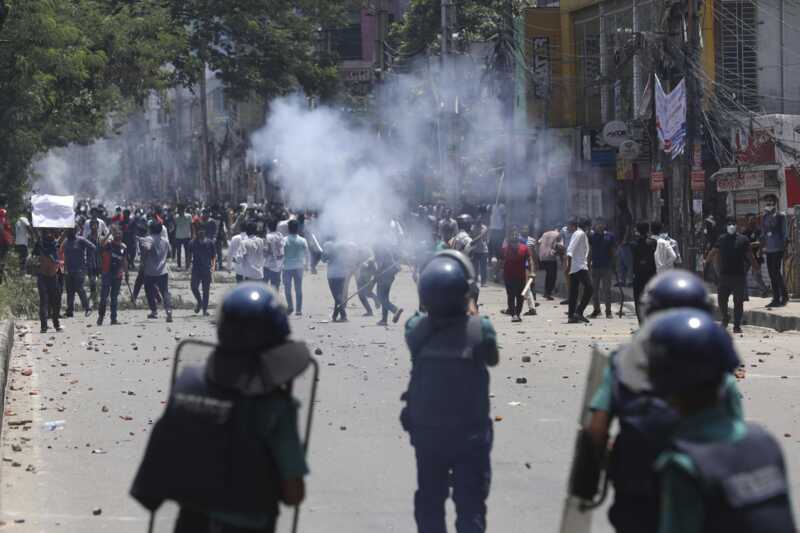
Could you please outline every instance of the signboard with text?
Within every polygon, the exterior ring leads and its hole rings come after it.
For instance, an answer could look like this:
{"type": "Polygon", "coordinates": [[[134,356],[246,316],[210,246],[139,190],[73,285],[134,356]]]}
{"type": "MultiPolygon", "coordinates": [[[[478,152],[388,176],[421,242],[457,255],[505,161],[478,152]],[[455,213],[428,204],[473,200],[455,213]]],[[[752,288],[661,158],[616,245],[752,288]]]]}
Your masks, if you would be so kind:
{"type": "Polygon", "coordinates": [[[718,192],[728,192],[733,191],[761,189],[765,187],[765,175],[764,171],[751,171],[721,176],[717,180],[717,188],[718,192]]]}
{"type": "Polygon", "coordinates": [[[705,190],[705,185],[706,175],[704,170],[700,169],[693,169],[691,172],[691,190],[695,192],[700,192],[705,190]]]}
{"type": "Polygon", "coordinates": [[[660,170],[652,170],[650,176],[650,187],[651,191],[659,191],[664,189],[665,183],[665,179],[664,172],[660,170]]]}

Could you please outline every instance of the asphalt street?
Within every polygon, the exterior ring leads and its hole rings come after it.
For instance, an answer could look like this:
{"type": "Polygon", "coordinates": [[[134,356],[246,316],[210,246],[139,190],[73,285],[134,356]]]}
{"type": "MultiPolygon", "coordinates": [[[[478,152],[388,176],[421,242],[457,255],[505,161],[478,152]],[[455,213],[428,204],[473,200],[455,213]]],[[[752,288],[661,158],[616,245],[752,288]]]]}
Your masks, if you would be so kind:
{"type": "MultiPolygon", "coordinates": [[[[146,531],[148,516],[127,494],[150,429],[164,407],[174,347],[180,339],[214,339],[214,321],[194,314],[189,304],[181,306],[172,324],[146,318],[147,310],[121,310],[122,325],[97,327],[94,317],[65,319],[65,332],[40,334],[37,322],[21,322],[11,362],[3,429],[0,514],[5,529],[23,532],[93,532],[138,533],[146,531]]],[[[323,270],[316,276],[306,275],[304,316],[292,318],[293,336],[320,350],[321,377],[309,458],[308,498],[300,516],[300,531],[323,533],[414,532],[413,507],[415,468],[413,451],[397,420],[410,366],[401,324],[377,327],[377,317],[364,317],[356,298],[349,303],[350,323],[330,323],[331,300],[323,270]]],[[[493,318],[501,344],[501,364],[491,371],[495,428],[492,489],[489,503],[489,532],[557,532],[562,507],[579,406],[592,344],[608,349],[629,339],[636,323],[632,317],[593,320],[591,325],[567,325],[564,306],[540,300],[539,315],[514,324],[498,311],[505,306],[505,289],[494,285],[481,291],[481,312],[493,318]]],[[[788,462],[796,502],[800,489],[800,335],[747,327],[735,340],[746,362],[744,378],[740,382],[747,419],[763,423],[778,436],[788,462]]],[[[393,299],[410,314],[418,303],[410,273],[403,271],[394,286],[393,299]]],[[[190,302],[187,274],[174,273],[173,292],[190,302]]],[[[174,509],[168,508],[159,514],[156,531],[169,532],[174,509]]],[[[230,278],[219,274],[212,299],[216,302],[231,284],[230,278]]],[[[596,513],[594,532],[611,532],[602,510],[596,513]]],[[[308,375],[295,387],[301,399],[307,397],[308,375]]],[[[291,512],[285,509],[279,531],[289,531],[291,512]]]]}

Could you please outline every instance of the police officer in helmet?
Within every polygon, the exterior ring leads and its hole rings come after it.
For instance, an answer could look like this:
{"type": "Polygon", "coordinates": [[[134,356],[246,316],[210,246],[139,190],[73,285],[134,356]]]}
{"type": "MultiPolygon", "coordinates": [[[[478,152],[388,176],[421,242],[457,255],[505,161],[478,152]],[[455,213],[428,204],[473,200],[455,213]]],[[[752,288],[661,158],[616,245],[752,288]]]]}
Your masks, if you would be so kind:
{"type": "MultiPolygon", "coordinates": [[[[655,531],[659,514],[659,499],[657,481],[652,465],[665,446],[669,435],[677,421],[677,413],[662,399],[654,394],[653,388],[642,369],[646,367],[646,361],[636,342],[620,347],[612,353],[601,384],[590,404],[592,415],[587,432],[594,446],[593,456],[599,457],[606,451],[612,419],[617,418],[619,427],[607,466],[607,477],[614,489],[614,501],[609,510],[609,520],[618,533],[655,531]]],[[[645,324],[660,313],[673,308],[691,308],[706,312],[712,311],[712,300],[702,280],[690,271],[672,269],[655,276],[645,287],[641,298],[640,307],[645,324]]],[[[733,418],[741,420],[743,416],[740,397],[735,378],[730,374],[724,377],[724,400],[727,410],[733,418]]]]}
{"type": "Polygon", "coordinates": [[[647,371],[655,392],[667,400],[680,417],[670,440],[669,448],[660,455],[655,463],[659,476],[662,509],[657,532],[662,533],[792,533],[796,531],[789,496],[787,476],[782,452],[775,438],[762,428],[733,417],[725,405],[723,390],[726,379],[741,364],[730,336],[708,313],[692,309],[677,309],[659,314],[648,323],[636,340],[647,357],[647,371]]]}
{"type": "Polygon", "coordinates": [[[420,305],[426,312],[416,314],[407,321],[405,335],[412,359],[410,382],[403,398],[407,403],[401,414],[401,421],[405,430],[409,432],[417,459],[418,488],[415,495],[415,517],[419,533],[446,533],[445,504],[452,486],[457,515],[456,526],[457,533],[481,533],[486,531],[486,505],[491,477],[490,455],[493,438],[493,430],[489,410],[489,367],[498,364],[498,350],[495,331],[488,318],[478,316],[473,300],[475,277],[470,260],[461,253],[451,250],[438,253],[422,269],[419,280],[420,305]]]}
{"type": "Polygon", "coordinates": [[[175,527],[175,533],[220,533],[275,532],[280,502],[298,506],[305,494],[303,478],[308,472],[297,427],[297,405],[291,394],[291,381],[309,366],[311,357],[305,344],[291,341],[286,314],[274,292],[264,283],[242,283],[224,297],[218,320],[218,345],[203,367],[188,367],[178,376],[163,416],[155,425],[131,492],[132,496],[154,513],[165,500],[177,501],[181,508],[175,527]]]}

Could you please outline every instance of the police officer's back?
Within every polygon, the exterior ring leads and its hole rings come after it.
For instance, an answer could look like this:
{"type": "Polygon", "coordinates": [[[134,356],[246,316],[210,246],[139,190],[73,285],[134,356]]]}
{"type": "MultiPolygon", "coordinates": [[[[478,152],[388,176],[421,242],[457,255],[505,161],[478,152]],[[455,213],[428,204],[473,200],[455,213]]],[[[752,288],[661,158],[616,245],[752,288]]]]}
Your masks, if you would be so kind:
{"type": "Polygon", "coordinates": [[[706,312],[688,309],[677,309],[660,314],[648,324],[639,341],[648,359],[648,373],[657,393],[668,399],[679,415],[679,422],[673,433],[669,448],[657,459],[663,505],[658,529],[659,533],[795,533],[783,456],[777,441],[764,429],[731,416],[721,399],[719,391],[726,378],[740,363],[731,338],[706,312]]]}
{"type": "Polygon", "coordinates": [[[304,344],[288,341],[289,328],[285,312],[278,304],[277,296],[265,284],[247,283],[235,287],[224,299],[218,325],[219,344],[204,368],[187,368],[177,379],[164,414],[154,427],[145,455],[130,494],[152,512],[166,500],[176,501],[182,507],[174,530],[181,533],[274,532],[280,502],[297,506],[305,496],[303,478],[308,472],[297,428],[296,406],[289,389],[291,380],[306,368],[311,358],[304,344]]]}
{"type": "MultiPolygon", "coordinates": [[[[657,457],[667,446],[671,433],[677,422],[677,413],[662,399],[655,394],[645,372],[646,361],[637,342],[620,347],[612,353],[601,384],[590,405],[592,416],[588,431],[599,450],[605,450],[612,418],[619,421],[619,431],[615,439],[607,466],[607,475],[614,489],[614,500],[609,510],[609,520],[618,533],[656,531],[659,514],[659,499],[657,478],[653,465],[657,457]]],[[[666,310],[683,307],[711,311],[711,299],[701,279],[693,273],[678,269],[671,269],[656,276],[647,285],[641,298],[642,314],[646,324],[653,317],[666,310]]],[[[729,374],[724,380],[723,395],[728,412],[736,419],[742,419],[741,401],[735,378],[729,374]]]]}
{"type": "Polygon", "coordinates": [[[476,316],[471,296],[475,279],[471,264],[467,257],[455,251],[445,251],[434,256],[421,272],[419,286],[421,304],[428,313],[416,313],[406,324],[406,340],[412,356],[411,380],[404,399],[408,402],[401,415],[403,426],[409,433],[416,453],[418,477],[418,489],[415,496],[415,518],[420,533],[445,533],[445,503],[452,483],[457,514],[456,527],[458,533],[482,532],[486,530],[486,506],[491,476],[490,454],[493,438],[489,407],[489,375],[487,367],[498,364],[498,351],[495,332],[488,319],[476,316]]]}

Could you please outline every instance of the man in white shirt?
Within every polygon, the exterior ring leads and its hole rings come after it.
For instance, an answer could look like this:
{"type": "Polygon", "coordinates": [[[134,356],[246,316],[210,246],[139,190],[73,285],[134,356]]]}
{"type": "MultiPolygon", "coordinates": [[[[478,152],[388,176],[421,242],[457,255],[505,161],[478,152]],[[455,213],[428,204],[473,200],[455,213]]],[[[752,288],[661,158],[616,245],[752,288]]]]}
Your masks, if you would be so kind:
{"type": "Polygon", "coordinates": [[[673,268],[679,257],[676,251],[677,243],[671,239],[666,231],[662,231],[662,226],[660,222],[653,222],[651,225],[651,233],[655,236],[657,244],[654,256],[657,272],[660,273],[666,270],[673,268]]]}
{"type": "Polygon", "coordinates": [[[265,261],[264,274],[265,280],[269,283],[278,291],[280,287],[284,255],[284,237],[281,233],[277,231],[277,220],[271,219],[267,222],[268,232],[265,239],[264,251],[265,255],[265,261]]]}
{"type": "Polygon", "coordinates": [[[248,239],[247,234],[244,230],[233,237],[230,241],[228,249],[228,259],[229,263],[232,263],[232,268],[235,274],[237,283],[241,283],[244,279],[242,272],[242,263],[244,255],[244,251],[241,245],[248,239]]]}
{"type": "Polygon", "coordinates": [[[238,254],[241,258],[239,263],[240,273],[244,281],[259,281],[263,280],[264,274],[265,257],[264,248],[264,241],[256,235],[257,225],[253,222],[248,220],[245,225],[246,238],[242,240],[238,250],[238,254]]]}
{"type": "Polygon", "coordinates": [[[18,254],[20,263],[20,273],[25,274],[29,252],[29,244],[31,233],[31,225],[27,217],[23,216],[20,216],[15,225],[15,248],[18,254]]]}
{"type": "Polygon", "coordinates": [[[592,224],[588,218],[581,218],[578,223],[578,227],[571,237],[566,253],[569,277],[568,322],[572,324],[577,323],[589,323],[588,319],[583,316],[584,311],[591,299],[593,291],[588,269],[589,243],[586,233],[592,224]],[[577,302],[580,285],[584,287],[580,303],[577,302]]]}
{"type": "Polygon", "coordinates": [[[98,208],[95,207],[90,210],[91,215],[90,218],[85,221],[82,235],[87,238],[91,235],[91,224],[96,221],[98,226],[98,238],[105,239],[109,234],[107,226],[104,220],[99,217],[100,212],[98,208]]]}

